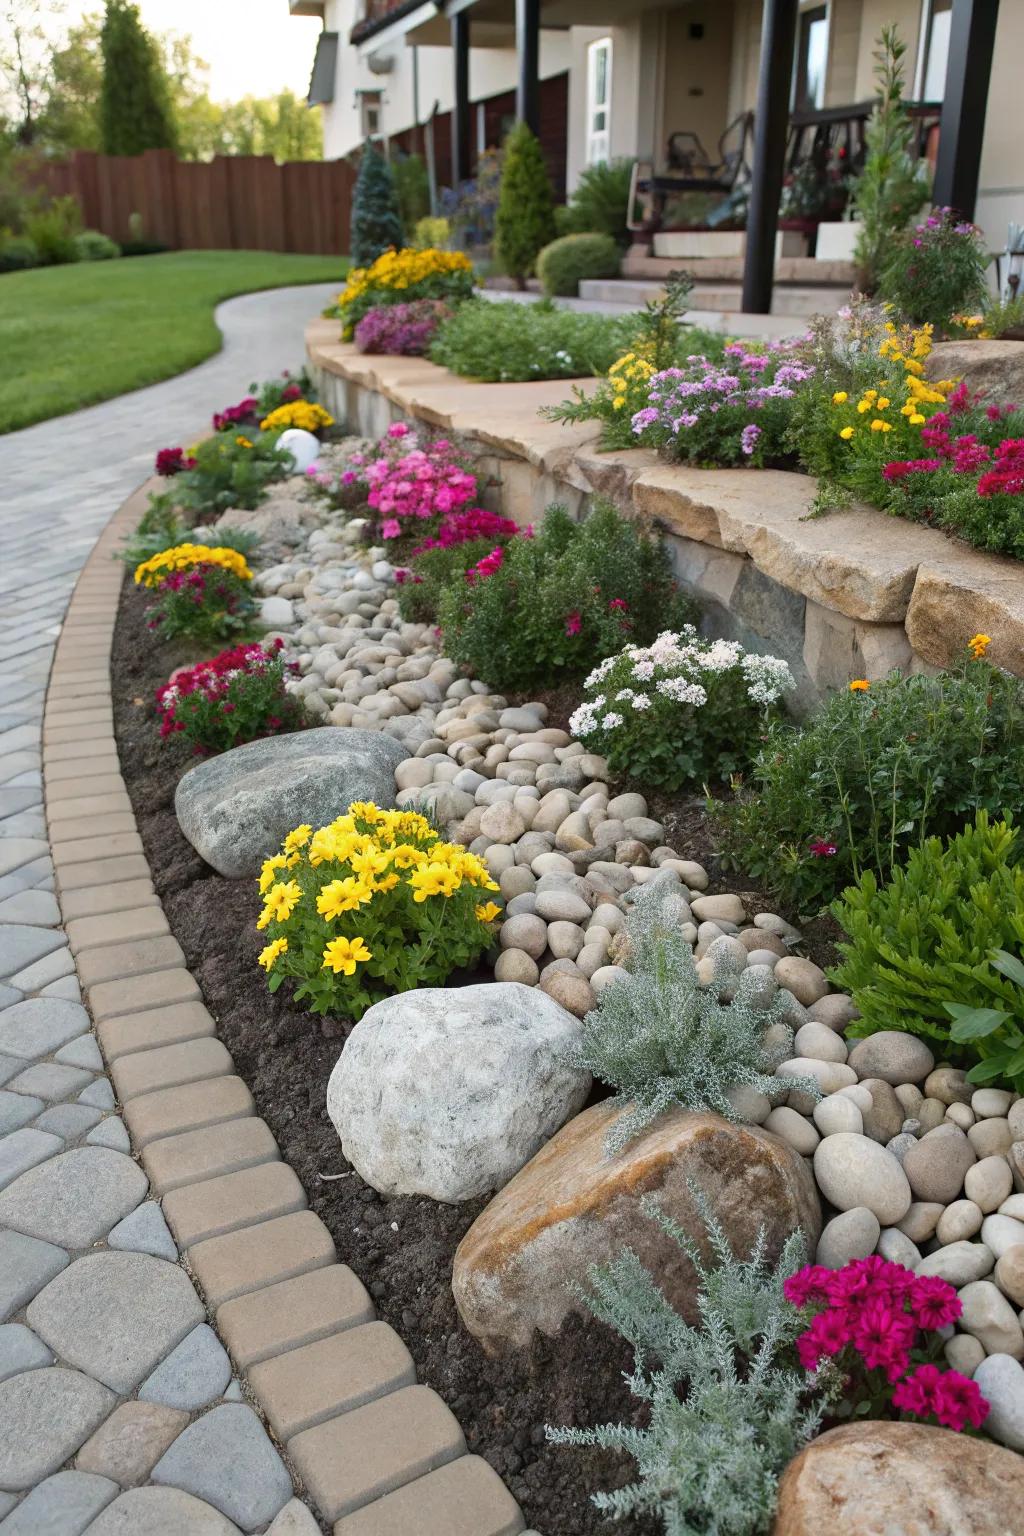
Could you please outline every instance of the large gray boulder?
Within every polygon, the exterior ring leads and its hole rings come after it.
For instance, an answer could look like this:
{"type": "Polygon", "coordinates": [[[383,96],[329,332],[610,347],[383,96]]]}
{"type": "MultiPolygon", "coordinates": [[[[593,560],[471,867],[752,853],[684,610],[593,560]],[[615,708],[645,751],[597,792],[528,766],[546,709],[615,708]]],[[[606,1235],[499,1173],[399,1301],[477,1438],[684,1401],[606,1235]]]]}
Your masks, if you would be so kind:
{"type": "Polygon", "coordinates": [[[327,1107],[347,1158],[365,1181],[385,1194],[423,1195],[449,1203],[462,1202],[503,1186],[587,1099],[591,1076],[565,1059],[580,1034],[581,1023],[546,994],[518,983],[492,983],[461,988],[424,988],[391,997],[370,1008],[352,1032],[328,1083],[327,1107]]]}
{"type": "Polygon", "coordinates": [[[367,800],[387,808],[395,804],[394,770],[407,754],[397,741],[382,732],[325,727],[254,741],[204,761],[183,776],[175,793],[175,811],[183,834],[201,856],[222,876],[238,878],[258,875],[263,860],[277,851],[286,834],[301,823],[323,826],[346,812],[351,801],[367,800]]]}

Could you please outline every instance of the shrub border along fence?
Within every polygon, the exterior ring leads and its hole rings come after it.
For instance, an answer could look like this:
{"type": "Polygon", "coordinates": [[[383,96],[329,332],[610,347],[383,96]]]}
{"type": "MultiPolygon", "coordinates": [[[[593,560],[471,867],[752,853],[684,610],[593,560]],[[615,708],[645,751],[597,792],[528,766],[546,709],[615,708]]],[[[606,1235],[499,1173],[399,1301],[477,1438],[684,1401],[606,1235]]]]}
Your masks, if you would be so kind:
{"type": "Polygon", "coordinates": [[[91,151],[76,151],[68,160],[45,163],[39,171],[42,182],[53,196],[73,195],[80,204],[85,225],[121,243],[133,238],[132,215],[141,217],[142,238],[177,249],[246,249],[315,254],[347,254],[350,241],[350,208],[356,172],[345,160],[277,163],[269,156],[216,156],[209,162],[182,162],[169,150],[151,150],[133,157],[108,156],[91,151]]]}
{"type": "Polygon", "coordinates": [[[935,531],[862,505],[811,518],[816,483],[810,476],[782,471],[696,468],[665,463],[652,450],[597,451],[597,424],[566,426],[541,419],[538,410],[567,398],[573,381],[477,385],[421,358],[365,356],[338,340],[338,321],[317,319],[306,328],[306,354],[320,397],[336,419],[367,436],[379,437],[394,420],[407,419],[469,441],[498,485],[484,500],[523,526],[542,517],[545,506],[559,501],[581,516],[595,497],[609,497],[623,513],[654,523],[666,536],[678,579],[706,610],[705,629],[786,658],[798,682],[795,708],[802,713],[856,676],[877,680],[895,667],[907,672],[935,670],[952,662],[975,632],[991,635],[990,660],[1024,677],[1024,563],[969,548],[935,531]]]}

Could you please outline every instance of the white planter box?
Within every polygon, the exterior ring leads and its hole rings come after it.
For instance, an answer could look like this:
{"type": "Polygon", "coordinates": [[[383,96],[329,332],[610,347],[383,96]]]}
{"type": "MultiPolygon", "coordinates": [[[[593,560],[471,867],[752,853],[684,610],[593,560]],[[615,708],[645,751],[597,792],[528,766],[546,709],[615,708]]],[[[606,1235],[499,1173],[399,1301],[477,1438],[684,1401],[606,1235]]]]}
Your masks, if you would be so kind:
{"type": "MultiPolygon", "coordinates": [[[[653,241],[653,256],[677,259],[724,258],[744,257],[746,245],[746,231],[669,231],[655,234],[653,241]]],[[[779,231],[776,236],[775,257],[804,257],[807,253],[807,239],[800,231],[779,231]]]]}
{"type": "Polygon", "coordinates": [[[815,257],[819,260],[835,260],[852,261],[854,256],[854,248],[862,227],[860,221],[838,221],[819,223],[815,257]]]}

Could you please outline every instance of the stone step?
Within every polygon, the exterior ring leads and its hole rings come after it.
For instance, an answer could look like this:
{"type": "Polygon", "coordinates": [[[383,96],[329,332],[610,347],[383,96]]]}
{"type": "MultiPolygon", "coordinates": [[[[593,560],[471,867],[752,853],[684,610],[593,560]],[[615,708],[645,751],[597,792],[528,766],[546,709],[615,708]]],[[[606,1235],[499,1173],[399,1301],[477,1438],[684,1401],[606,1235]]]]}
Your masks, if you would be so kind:
{"type": "MultiPolygon", "coordinates": [[[[847,286],[780,286],[775,289],[772,308],[773,315],[806,318],[818,313],[836,310],[850,298],[847,286]]],[[[665,285],[655,279],[584,279],[579,286],[580,300],[620,305],[625,310],[639,308],[662,293],[665,285]]],[[[689,310],[697,315],[706,312],[737,314],[742,313],[742,290],[739,282],[699,282],[692,289],[689,299],[689,310]]]]}

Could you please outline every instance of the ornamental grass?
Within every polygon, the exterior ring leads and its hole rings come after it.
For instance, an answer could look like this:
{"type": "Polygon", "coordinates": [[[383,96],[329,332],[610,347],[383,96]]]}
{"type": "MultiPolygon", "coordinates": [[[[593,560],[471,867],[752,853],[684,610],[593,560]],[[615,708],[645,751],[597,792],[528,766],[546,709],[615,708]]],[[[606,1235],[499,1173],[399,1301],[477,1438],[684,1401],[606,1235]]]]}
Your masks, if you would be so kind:
{"type": "Polygon", "coordinates": [[[484,862],[461,845],[445,843],[427,820],[416,812],[381,809],[371,802],[353,802],[346,813],[319,830],[302,824],[284,838],[281,852],[265,861],[259,881],[265,905],[256,926],[269,940],[258,958],[273,993],[287,977],[297,982],[293,997],[315,1012],[359,1019],[368,1007],[389,995],[419,987],[441,985],[454,970],[472,966],[493,942],[501,908],[488,895],[499,890],[484,862]]]}

